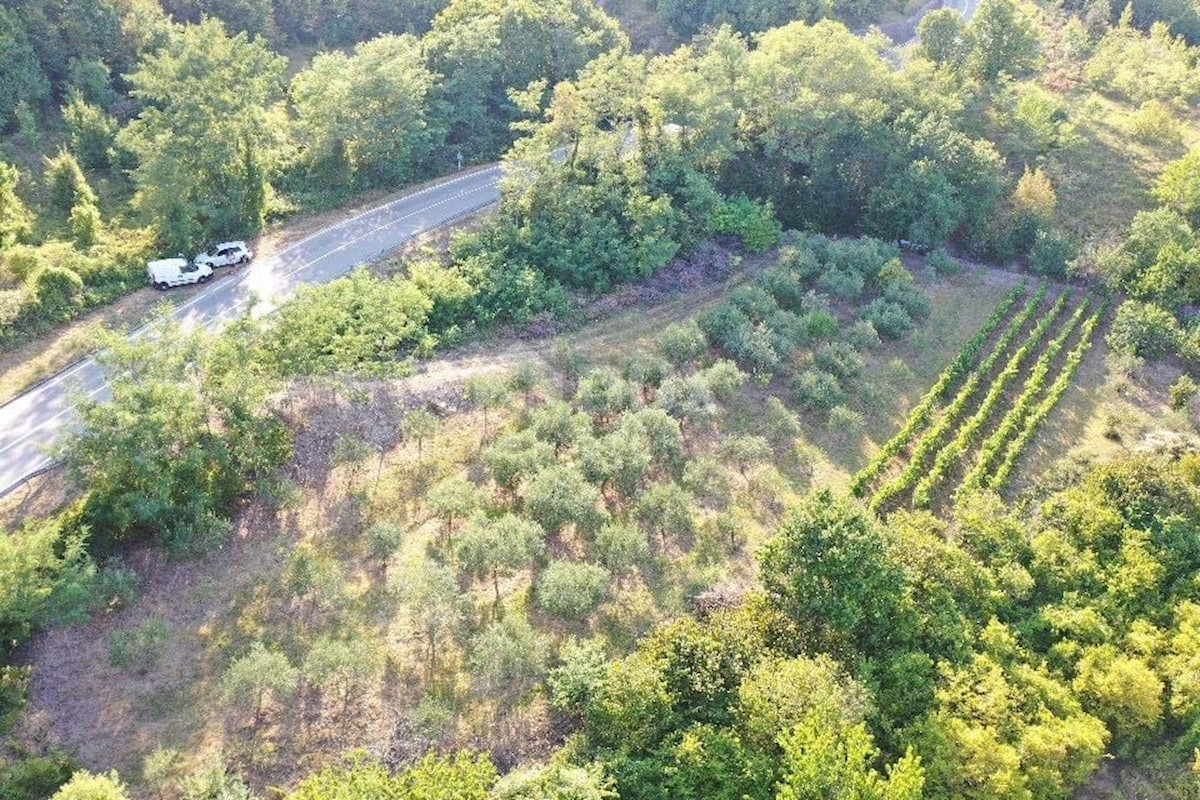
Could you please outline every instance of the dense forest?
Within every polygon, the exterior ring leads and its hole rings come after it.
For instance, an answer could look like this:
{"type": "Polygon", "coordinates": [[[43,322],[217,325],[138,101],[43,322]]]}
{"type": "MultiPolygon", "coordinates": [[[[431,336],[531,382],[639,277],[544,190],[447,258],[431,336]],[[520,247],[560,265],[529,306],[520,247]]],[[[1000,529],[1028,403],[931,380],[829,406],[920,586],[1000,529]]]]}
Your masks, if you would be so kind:
{"type": "Polygon", "coordinates": [[[891,42],[874,27],[917,10],[880,2],[496,0],[18,0],[0,6],[0,345],[14,353],[141,289],[146,259],[265,232],[474,165],[502,161],[501,202],[442,241],[299,291],[270,315],[187,331],[161,313],[147,338],[98,333],[88,344],[109,375],[109,397],[76,399],[77,424],[54,452],[63,467],[0,506],[0,800],[420,798],[424,800],[754,800],[1200,796],[1200,323],[1200,49],[1200,12],[1190,4],[983,0],[968,20],[948,7],[921,14],[914,42],[891,42]]]}

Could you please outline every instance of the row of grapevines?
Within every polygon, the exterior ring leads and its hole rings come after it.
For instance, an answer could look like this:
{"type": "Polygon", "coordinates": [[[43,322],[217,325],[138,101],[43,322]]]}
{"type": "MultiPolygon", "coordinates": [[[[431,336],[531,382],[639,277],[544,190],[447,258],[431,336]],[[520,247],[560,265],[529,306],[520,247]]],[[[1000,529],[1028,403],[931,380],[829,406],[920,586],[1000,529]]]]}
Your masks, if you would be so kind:
{"type": "Polygon", "coordinates": [[[932,467],[917,484],[913,492],[912,502],[914,507],[928,507],[933,489],[944,479],[958,459],[969,450],[976,436],[993,415],[1003,399],[1009,386],[1018,375],[1025,360],[1037,347],[1067,304],[1068,294],[1063,292],[1053,306],[1043,317],[1027,339],[1013,355],[993,383],[977,410],[965,424],[960,427],[954,439],[939,452],[932,467]]]}
{"type": "Polygon", "coordinates": [[[964,479],[959,491],[982,487],[1001,457],[1005,445],[1023,426],[1048,379],[1054,360],[1077,328],[1090,304],[1086,298],[1035,364],[1021,394],[995,431],[983,442],[978,460],[964,479]]]}
{"type": "Polygon", "coordinates": [[[1044,301],[1048,290],[1048,284],[1044,282],[1038,291],[1013,318],[997,340],[989,355],[968,377],[964,384],[933,426],[917,441],[907,464],[901,474],[881,488],[872,499],[869,507],[876,512],[916,484],[927,458],[939,449],[944,436],[948,435],[984,381],[1021,331],[1044,301]]]}
{"type": "Polygon", "coordinates": [[[971,365],[991,336],[999,327],[1018,300],[1027,292],[1027,283],[1023,282],[1007,292],[984,324],[969,341],[963,345],[953,362],[945,368],[935,383],[911,411],[903,427],[888,441],[868,464],[854,476],[850,488],[851,494],[861,496],[866,488],[874,482],[894,457],[900,453],[918,431],[924,427],[938,403],[948,395],[951,385],[960,377],[968,372],[971,365]]]}
{"type": "Polygon", "coordinates": [[[1009,445],[1000,464],[990,480],[985,480],[984,485],[996,488],[1003,486],[1009,478],[1019,458],[1040,425],[1057,404],[1070,386],[1075,374],[1092,344],[1092,337],[1103,313],[1103,308],[1084,325],[1081,340],[1070,354],[1059,376],[1051,386],[1046,396],[1026,420],[1023,428],[1009,445]]]}

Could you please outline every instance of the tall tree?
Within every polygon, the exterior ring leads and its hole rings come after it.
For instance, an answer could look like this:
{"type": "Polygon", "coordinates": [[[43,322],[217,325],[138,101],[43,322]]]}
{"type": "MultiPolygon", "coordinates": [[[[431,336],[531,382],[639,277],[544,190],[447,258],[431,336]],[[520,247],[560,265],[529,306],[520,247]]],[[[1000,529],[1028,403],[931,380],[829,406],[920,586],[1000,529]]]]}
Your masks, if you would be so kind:
{"type": "Polygon", "coordinates": [[[253,232],[260,223],[253,198],[264,193],[267,180],[279,163],[285,138],[286,117],[282,100],[286,59],[271,52],[262,40],[250,40],[244,33],[229,38],[218,19],[208,19],[176,30],[169,44],[146,57],[129,77],[133,97],[145,105],[137,118],[119,134],[119,143],[137,156],[135,206],[159,225],[162,238],[169,248],[189,250],[206,240],[253,232]]]}
{"type": "Polygon", "coordinates": [[[445,76],[445,98],[450,115],[452,145],[463,148],[470,158],[499,154],[511,140],[510,123],[522,117],[522,111],[510,96],[510,90],[523,90],[539,80],[550,86],[569,78],[599,54],[617,47],[627,47],[627,41],[616,22],[589,0],[453,0],[438,17],[424,42],[433,70],[445,76]]]}
{"type": "Polygon", "coordinates": [[[357,45],[352,55],[334,51],[318,54],[310,67],[293,78],[291,93],[298,117],[296,133],[305,158],[313,165],[364,183],[401,182],[428,171],[428,155],[442,137],[431,104],[436,77],[426,68],[418,40],[411,36],[386,35],[357,45]]]}

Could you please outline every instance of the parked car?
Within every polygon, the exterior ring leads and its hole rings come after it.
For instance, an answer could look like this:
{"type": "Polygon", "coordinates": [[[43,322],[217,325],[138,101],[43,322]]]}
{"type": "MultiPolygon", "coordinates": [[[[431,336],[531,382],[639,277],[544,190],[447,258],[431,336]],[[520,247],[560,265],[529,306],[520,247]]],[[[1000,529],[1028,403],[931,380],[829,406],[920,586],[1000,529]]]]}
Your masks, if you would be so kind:
{"type": "Polygon", "coordinates": [[[150,284],[161,291],[175,286],[206,282],[213,277],[213,269],[205,264],[190,262],[181,257],[150,261],[147,266],[147,272],[150,284]]]}
{"type": "Polygon", "coordinates": [[[218,244],[212,251],[199,254],[195,257],[194,262],[214,268],[246,264],[253,259],[253,253],[242,240],[218,244]]]}

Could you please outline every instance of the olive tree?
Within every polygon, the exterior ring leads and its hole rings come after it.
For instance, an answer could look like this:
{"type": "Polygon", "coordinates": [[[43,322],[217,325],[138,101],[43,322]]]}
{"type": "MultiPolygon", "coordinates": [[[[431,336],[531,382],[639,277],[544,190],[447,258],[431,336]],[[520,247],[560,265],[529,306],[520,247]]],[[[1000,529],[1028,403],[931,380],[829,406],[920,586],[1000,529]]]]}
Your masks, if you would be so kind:
{"type": "Polygon", "coordinates": [[[299,671],[282,652],[266,648],[262,642],[255,642],[247,653],[231,662],[222,678],[222,690],[225,703],[232,708],[244,708],[248,701],[252,704],[253,718],[257,721],[262,715],[264,704],[267,699],[282,700],[295,693],[299,682],[299,671]]]}

